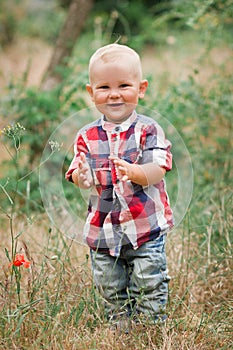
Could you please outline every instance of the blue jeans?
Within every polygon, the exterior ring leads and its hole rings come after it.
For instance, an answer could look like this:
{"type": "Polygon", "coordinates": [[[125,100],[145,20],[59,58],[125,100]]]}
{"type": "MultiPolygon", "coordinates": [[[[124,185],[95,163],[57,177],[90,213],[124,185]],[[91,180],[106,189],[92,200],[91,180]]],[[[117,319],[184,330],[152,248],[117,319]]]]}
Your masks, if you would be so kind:
{"type": "Polygon", "coordinates": [[[164,234],[154,240],[145,243],[136,250],[129,244],[122,247],[121,253],[119,257],[113,257],[104,253],[91,250],[91,257],[94,281],[100,293],[104,299],[106,312],[109,318],[116,318],[120,315],[127,315],[131,317],[141,314],[155,323],[159,318],[166,318],[164,314],[168,296],[168,283],[170,278],[167,274],[165,247],[166,234],[164,234]]]}

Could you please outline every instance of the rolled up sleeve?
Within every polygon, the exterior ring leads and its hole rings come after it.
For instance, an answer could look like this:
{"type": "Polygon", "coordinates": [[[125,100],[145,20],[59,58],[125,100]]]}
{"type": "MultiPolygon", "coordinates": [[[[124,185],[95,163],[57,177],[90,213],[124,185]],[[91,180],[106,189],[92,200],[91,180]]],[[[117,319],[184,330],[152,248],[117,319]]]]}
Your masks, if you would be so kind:
{"type": "Polygon", "coordinates": [[[144,143],[143,148],[142,159],[141,163],[143,164],[152,162],[157,164],[162,167],[167,171],[170,171],[172,168],[172,163],[171,142],[165,138],[164,130],[157,124],[153,124],[146,127],[144,131],[144,143]]]}

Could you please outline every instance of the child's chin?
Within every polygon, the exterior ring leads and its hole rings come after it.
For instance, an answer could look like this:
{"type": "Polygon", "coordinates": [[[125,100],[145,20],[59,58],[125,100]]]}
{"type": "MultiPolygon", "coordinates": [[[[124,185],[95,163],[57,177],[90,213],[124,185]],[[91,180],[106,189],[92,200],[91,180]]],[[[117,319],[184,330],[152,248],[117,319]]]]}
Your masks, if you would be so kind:
{"type": "Polygon", "coordinates": [[[106,119],[111,122],[116,123],[121,123],[128,119],[132,112],[130,112],[126,114],[116,113],[116,112],[109,115],[105,115],[106,119]]]}

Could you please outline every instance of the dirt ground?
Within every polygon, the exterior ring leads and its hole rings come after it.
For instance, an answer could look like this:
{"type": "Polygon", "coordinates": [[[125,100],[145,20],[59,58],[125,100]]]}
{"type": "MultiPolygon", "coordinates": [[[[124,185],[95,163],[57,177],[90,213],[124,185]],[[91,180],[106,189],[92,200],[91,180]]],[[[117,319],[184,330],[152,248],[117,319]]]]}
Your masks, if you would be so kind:
{"type": "Polygon", "coordinates": [[[0,88],[2,88],[8,83],[10,79],[21,78],[25,72],[29,69],[29,72],[27,82],[29,86],[38,85],[49,62],[52,52],[52,47],[42,41],[38,39],[28,39],[18,39],[12,44],[4,49],[0,50],[0,88]]]}

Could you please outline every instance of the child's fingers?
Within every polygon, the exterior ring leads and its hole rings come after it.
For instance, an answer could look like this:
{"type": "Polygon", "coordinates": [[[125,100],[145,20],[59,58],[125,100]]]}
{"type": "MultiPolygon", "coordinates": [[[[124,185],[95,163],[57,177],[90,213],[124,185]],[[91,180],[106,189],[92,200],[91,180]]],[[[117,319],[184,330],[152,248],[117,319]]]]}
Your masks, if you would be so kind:
{"type": "Polygon", "coordinates": [[[128,176],[128,172],[126,167],[120,166],[119,165],[118,169],[120,173],[121,177],[121,181],[124,182],[128,180],[129,179],[128,176]]]}
{"type": "Polygon", "coordinates": [[[128,163],[125,161],[115,157],[109,157],[109,159],[113,161],[116,167],[116,170],[118,179],[122,181],[123,182],[127,182],[125,181],[129,180],[128,171],[128,163]]]}
{"type": "Polygon", "coordinates": [[[81,152],[80,154],[79,165],[79,169],[83,169],[86,163],[87,163],[86,156],[84,152],[81,152]]]}
{"type": "Polygon", "coordinates": [[[127,168],[125,166],[119,165],[118,166],[118,170],[122,172],[122,173],[126,173],[127,172],[127,168]]]}
{"type": "Polygon", "coordinates": [[[80,159],[83,163],[84,162],[86,161],[86,157],[84,152],[81,152],[80,155],[80,159]]]}
{"type": "Polygon", "coordinates": [[[121,180],[122,182],[126,182],[128,179],[128,175],[124,175],[121,180]]]}
{"type": "Polygon", "coordinates": [[[110,158],[114,163],[117,167],[123,166],[124,163],[122,162],[125,162],[119,159],[120,158],[116,158],[112,157],[114,158],[110,158]]]}

